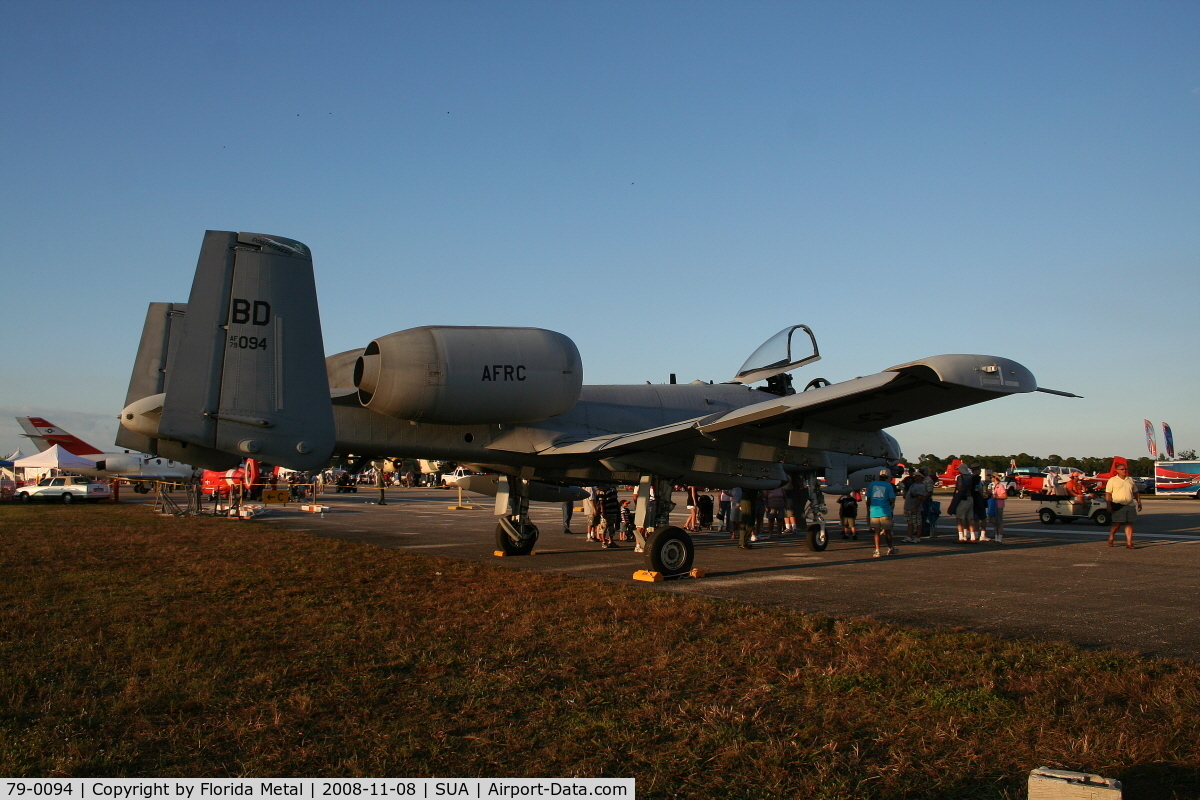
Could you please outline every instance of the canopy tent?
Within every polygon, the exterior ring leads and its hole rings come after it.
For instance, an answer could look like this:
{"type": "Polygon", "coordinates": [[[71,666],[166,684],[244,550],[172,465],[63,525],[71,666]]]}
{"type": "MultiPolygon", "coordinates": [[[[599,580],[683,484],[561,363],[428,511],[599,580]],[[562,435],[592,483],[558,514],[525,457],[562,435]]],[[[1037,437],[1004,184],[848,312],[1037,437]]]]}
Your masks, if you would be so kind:
{"type": "Polygon", "coordinates": [[[86,469],[95,469],[96,461],[72,454],[56,444],[42,452],[12,461],[14,468],[56,468],[65,470],[86,469]]]}

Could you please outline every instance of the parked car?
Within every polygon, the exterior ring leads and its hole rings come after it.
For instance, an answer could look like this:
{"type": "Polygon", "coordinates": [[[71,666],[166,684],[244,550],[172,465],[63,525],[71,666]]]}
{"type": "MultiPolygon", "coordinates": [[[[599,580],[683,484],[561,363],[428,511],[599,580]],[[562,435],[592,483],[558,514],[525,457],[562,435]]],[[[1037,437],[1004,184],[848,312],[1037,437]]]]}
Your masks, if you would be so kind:
{"type": "Polygon", "coordinates": [[[1156,494],[1156,482],[1154,477],[1133,477],[1132,479],[1135,483],[1140,494],[1156,494]]]}
{"type": "Polygon", "coordinates": [[[22,487],[17,490],[16,498],[19,502],[26,503],[36,500],[60,501],[66,504],[85,501],[92,503],[111,498],[111,490],[108,484],[98,482],[86,477],[65,476],[67,477],[44,478],[35,485],[22,487]]]}

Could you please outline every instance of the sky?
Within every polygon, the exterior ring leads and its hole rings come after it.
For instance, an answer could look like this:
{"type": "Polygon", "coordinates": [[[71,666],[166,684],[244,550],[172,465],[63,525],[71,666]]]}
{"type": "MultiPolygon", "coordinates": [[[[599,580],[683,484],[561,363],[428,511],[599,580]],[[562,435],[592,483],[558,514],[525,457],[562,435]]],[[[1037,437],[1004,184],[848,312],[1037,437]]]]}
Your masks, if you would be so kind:
{"type": "Polygon", "coordinates": [[[0,353],[0,451],[25,447],[13,415],[36,414],[110,447],[148,302],[186,300],[204,230],[254,231],[301,240],[313,250],[326,352],[353,349],[389,332],[430,324],[544,327],[569,335],[580,348],[587,384],[728,380],[760,342],[795,322],[814,329],[824,359],[797,372],[798,385],[818,376],[836,382],[942,352],[1010,357],[1031,369],[1040,385],[1085,396],[1017,395],[890,429],[907,454],[1145,455],[1142,419],[1171,423],[1178,448],[1200,448],[1200,371],[1186,341],[1200,305],[1200,9],[1196,2],[339,2],[8,2],[0,5],[0,261],[7,345],[0,353]]]}

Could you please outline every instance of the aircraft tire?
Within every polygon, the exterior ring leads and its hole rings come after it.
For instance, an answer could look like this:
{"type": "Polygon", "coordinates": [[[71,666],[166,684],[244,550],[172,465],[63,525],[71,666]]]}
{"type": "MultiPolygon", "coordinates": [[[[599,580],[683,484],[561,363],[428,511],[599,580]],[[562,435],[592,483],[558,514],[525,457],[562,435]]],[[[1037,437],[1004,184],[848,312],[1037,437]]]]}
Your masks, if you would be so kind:
{"type": "Polygon", "coordinates": [[[1111,515],[1105,508],[1095,513],[1092,518],[1096,524],[1103,527],[1109,525],[1111,521],[1111,515]]]}
{"type": "Polygon", "coordinates": [[[1039,513],[1039,519],[1042,523],[1047,525],[1054,524],[1058,518],[1054,511],[1047,509],[1042,509],[1039,513]]]}
{"type": "Polygon", "coordinates": [[[828,543],[828,538],[826,526],[821,523],[813,523],[808,525],[807,538],[807,548],[815,552],[821,552],[827,549],[828,543]]]}
{"type": "Polygon", "coordinates": [[[666,576],[685,574],[691,570],[694,556],[694,545],[689,535],[679,527],[670,526],[654,532],[647,544],[646,559],[651,571],[658,572],[666,576]]]}
{"type": "Polygon", "coordinates": [[[496,525],[496,547],[507,555],[529,555],[532,551],[538,537],[538,528],[531,523],[524,523],[518,531],[514,525],[506,520],[502,520],[496,525]]]}

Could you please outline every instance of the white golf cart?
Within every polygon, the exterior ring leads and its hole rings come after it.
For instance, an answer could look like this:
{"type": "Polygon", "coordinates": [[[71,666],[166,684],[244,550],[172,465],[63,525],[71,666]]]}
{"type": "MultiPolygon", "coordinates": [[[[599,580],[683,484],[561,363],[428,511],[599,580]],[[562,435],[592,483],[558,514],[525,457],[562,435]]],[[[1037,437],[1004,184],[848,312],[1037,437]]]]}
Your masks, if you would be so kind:
{"type": "Polygon", "coordinates": [[[1098,525],[1105,526],[1110,525],[1111,517],[1105,500],[1086,495],[1083,503],[1074,503],[1069,496],[1036,494],[1032,496],[1038,504],[1037,516],[1043,524],[1053,524],[1059,521],[1069,523],[1081,518],[1089,518],[1098,525]]]}

